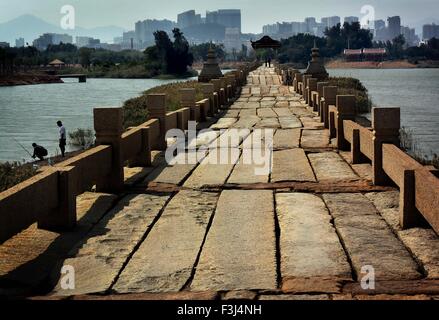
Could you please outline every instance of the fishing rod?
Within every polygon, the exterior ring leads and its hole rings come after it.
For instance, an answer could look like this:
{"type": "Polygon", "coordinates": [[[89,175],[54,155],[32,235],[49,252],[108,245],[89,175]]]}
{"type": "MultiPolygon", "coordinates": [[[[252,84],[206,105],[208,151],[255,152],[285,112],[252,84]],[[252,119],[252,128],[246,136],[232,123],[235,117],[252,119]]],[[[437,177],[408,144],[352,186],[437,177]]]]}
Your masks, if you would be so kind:
{"type": "Polygon", "coordinates": [[[33,157],[31,153],[16,139],[14,137],[13,139],[26,153],[31,157],[33,157]]]}

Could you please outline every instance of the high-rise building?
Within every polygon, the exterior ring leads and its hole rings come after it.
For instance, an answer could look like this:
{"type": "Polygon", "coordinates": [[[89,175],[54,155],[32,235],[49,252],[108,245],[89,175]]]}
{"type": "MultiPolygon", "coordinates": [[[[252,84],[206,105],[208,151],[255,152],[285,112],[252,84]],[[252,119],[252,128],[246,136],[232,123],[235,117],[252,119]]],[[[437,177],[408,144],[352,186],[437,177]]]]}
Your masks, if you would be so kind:
{"type": "Polygon", "coordinates": [[[338,16],[333,16],[329,17],[323,17],[321,20],[321,22],[324,28],[328,28],[328,29],[333,27],[340,23],[341,23],[341,18],[338,16]]]}
{"type": "Polygon", "coordinates": [[[271,35],[269,36],[275,35],[279,33],[279,23],[275,23],[277,24],[264,25],[263,28],[263,34],[266,35],[271,35]]]}
{"type": "Polygon", "coordinates": [[[239,28],[240,31],[241,29],[241,10],[237,9],[225,9],[221,10],[209,12],[206,12],[206,23],[210,23],[217,24],[221,25],[227,28],[239,28]]]}
{"type": "Polygon", "coordinates": [[[422,36],[424,40],[429,40],[432,38],[438,38],[439,40],[439,26],[433,23],[431,24],[427,24],[423,26],[423,34],[422,36]]]}
{"type": "Polygon", "coordinates": [[[406,42],[406,47],[413,46],[417,46],[420,40],[418,36],[417,36],[414,28],[406,27],[408,26],[405,26],[401,27],[401,33],[404,37],[406,42]]]}
{"type": "Polygon", "coordinates": [[[304,21],[307,27],[306,33],[314,33],[314,29],[317,25],[316,18],[312,17],[308,17],[304,19],[306,20],[304,21]]]}
{"type": "Polygon", "coordinates": [[[399,16],[394,16],[392,17],[388,17],[387,22],[388,20],[388,36],[389,40],[392,40],[397,37],[401,34],[401,20],[399,16]]]}
{"type": "Polygon", "coordinates": [[[15,40],[15,47],[20,48],[24,47],[25,46],[25,42],[24,38],[19,38],[15,40]]]}
{"type": "MultiPolygon", "coordinates": [[[[135,23],[135,33],[134,37],[137,43],[141,44],[141,47],[145,47],[151,44],[154,40],[153,33],[157,31],[164,31],[171,34],[173,28],[177,26],[175,22],[168,20],[164,20],[148,19],[143,21],[139,21],[135,23]]],[[[125,43],[125,38],[124,41],[125,43]]]]}
{"type": "Polygon", "coordinates": [[[87,37],[80,36],[76,37],[76,46],[79,48],[84,47],[93,48],[97,48],[101,47],[100,44],[101,44],[100,39],[95,39],[91,37],[87,37]]]}
{"type": "Polygon", "coordinates": [[[33,46],[35,47],[39,50],[46,50],[49,45],[58,45],[61,43],[68,44],[72,44],[73,42],[73,37],[67,34],[66,34],[45,33],[38,38],[33,41],[33,46]]]}
{"type": "Polygon", "coordinates": [[[196,14],[195,10],[189,10],[178,15],[177,18],[177,23],[179,28],[182,29],[195,25],[203,23],[202,22],[201,16],[200,14],[196,14]]]}
{"type": "Polygon", "coordinates": [[[359,18],[355,16],[349,16],[344,18],[344,22],[347,23],[351,24],[355,22],[359,22],[359,18]]]}
{"type": "Polygon", "coordinates": [[[236,52],[241,51],[242,46],[241,37],[241,33],[239,28],[226,28],[225,31],[225,35],[224,46],[227,52],[236,52]]]}

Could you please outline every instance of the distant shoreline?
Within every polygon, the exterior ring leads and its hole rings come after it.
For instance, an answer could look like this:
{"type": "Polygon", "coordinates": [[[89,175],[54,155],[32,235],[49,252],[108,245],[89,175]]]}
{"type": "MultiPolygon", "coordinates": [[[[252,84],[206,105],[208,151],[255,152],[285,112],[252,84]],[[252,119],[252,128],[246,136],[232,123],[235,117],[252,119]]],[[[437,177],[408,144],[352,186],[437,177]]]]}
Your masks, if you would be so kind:
{"type": "Polygon", "coordinates": [[[18,86],[23,85],[49,84],[56,83],[64,83],[59,76],[46,75],[42,74],[18,74],[10,77],[0,77],[0,87],[18,86]]]}
{"type": "Polygon", "coordinates": [[[328,69],[408,69],[431,68],[439,68],[439,61],[420,61],[416,64],[410,62],[406,60],[397,60],[377,62],[373,61],[354,61],[350,62],[341,60],[333,60],[326,63],[325,66],[328,69]]]}

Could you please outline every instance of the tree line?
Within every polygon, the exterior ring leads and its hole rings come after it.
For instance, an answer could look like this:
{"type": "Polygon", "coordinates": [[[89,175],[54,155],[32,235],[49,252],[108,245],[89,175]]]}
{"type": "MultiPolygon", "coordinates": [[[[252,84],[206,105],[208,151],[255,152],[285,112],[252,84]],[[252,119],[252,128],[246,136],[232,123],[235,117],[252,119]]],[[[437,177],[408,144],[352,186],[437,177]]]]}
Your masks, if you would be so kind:
{"type": "Polygon", "coordinates": [[[391,41],[381,42],[377,42],[373,41],[373,35],[369,30],[361,28],[359,22],[350,23],[339,24],[331,28],[325,30],[325,37],[319,37],[307,34],[299,34],[289,38],[280,40],[282,45],[277,54],[278,60],[282,63],[292,62],[305,64],[309,61],[311,50],[315,43],[319,47],[321,57],[328,58],[334,58],[341,55],[345,49],[382,48],[386,48],[389,59],[398,59],[423,60],[427,59],[432,60],[439,60],[439,52],[438,39],[433,38],[426,43],[415,47],[407,47],[405,38],[402,34],[391,41]]]}

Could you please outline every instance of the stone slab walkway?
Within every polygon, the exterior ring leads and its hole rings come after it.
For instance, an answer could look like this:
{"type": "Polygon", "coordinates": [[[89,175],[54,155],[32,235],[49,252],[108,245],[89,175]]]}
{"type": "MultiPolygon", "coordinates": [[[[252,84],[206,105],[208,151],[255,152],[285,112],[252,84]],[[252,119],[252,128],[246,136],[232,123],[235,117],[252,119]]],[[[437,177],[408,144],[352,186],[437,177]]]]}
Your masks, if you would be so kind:
{"type": "MultiPolygon", "coordinates": [[[[433,299],[439,295],[439,237],[430,229],[400,230],[398,224],[398,189],[372,187],[370,164],[352,165],[348,153],[337,151],[331,144],[328,131],[324,129],[317,116],[291,88],[283,85],[273,69],[262,67],[251,73],[241,95],[210,128],[213,132],[201,134],[192,144],[195,148],[210,146],[200,157],[200,164],[167,164],[162,153],[154,152],[153,167],[127,169],[127,190],[120,196],[92,194],[79,197],[80,228],[66,236],[39,230],[33,226],[0,246],[0,294],[46,295],[35,299],[160,299],[250,299],[273,300],[406,299],[433,299]],[[73,290],[62,289],[61,266],[74,266],[76,286],[73,290]],[[365,268],[372,266],[377,280],[375,290],[364,290],[360,285],[365,268]],[[269,171],[258,171],[265,163],[248,162],[248,156],[267,155],[269,171]],[[273,151],[264,149],[264,143],[272,146],[273,151]]],[[[195,150],[189,150],[180,157],[190,156],[195,150]]]]}

